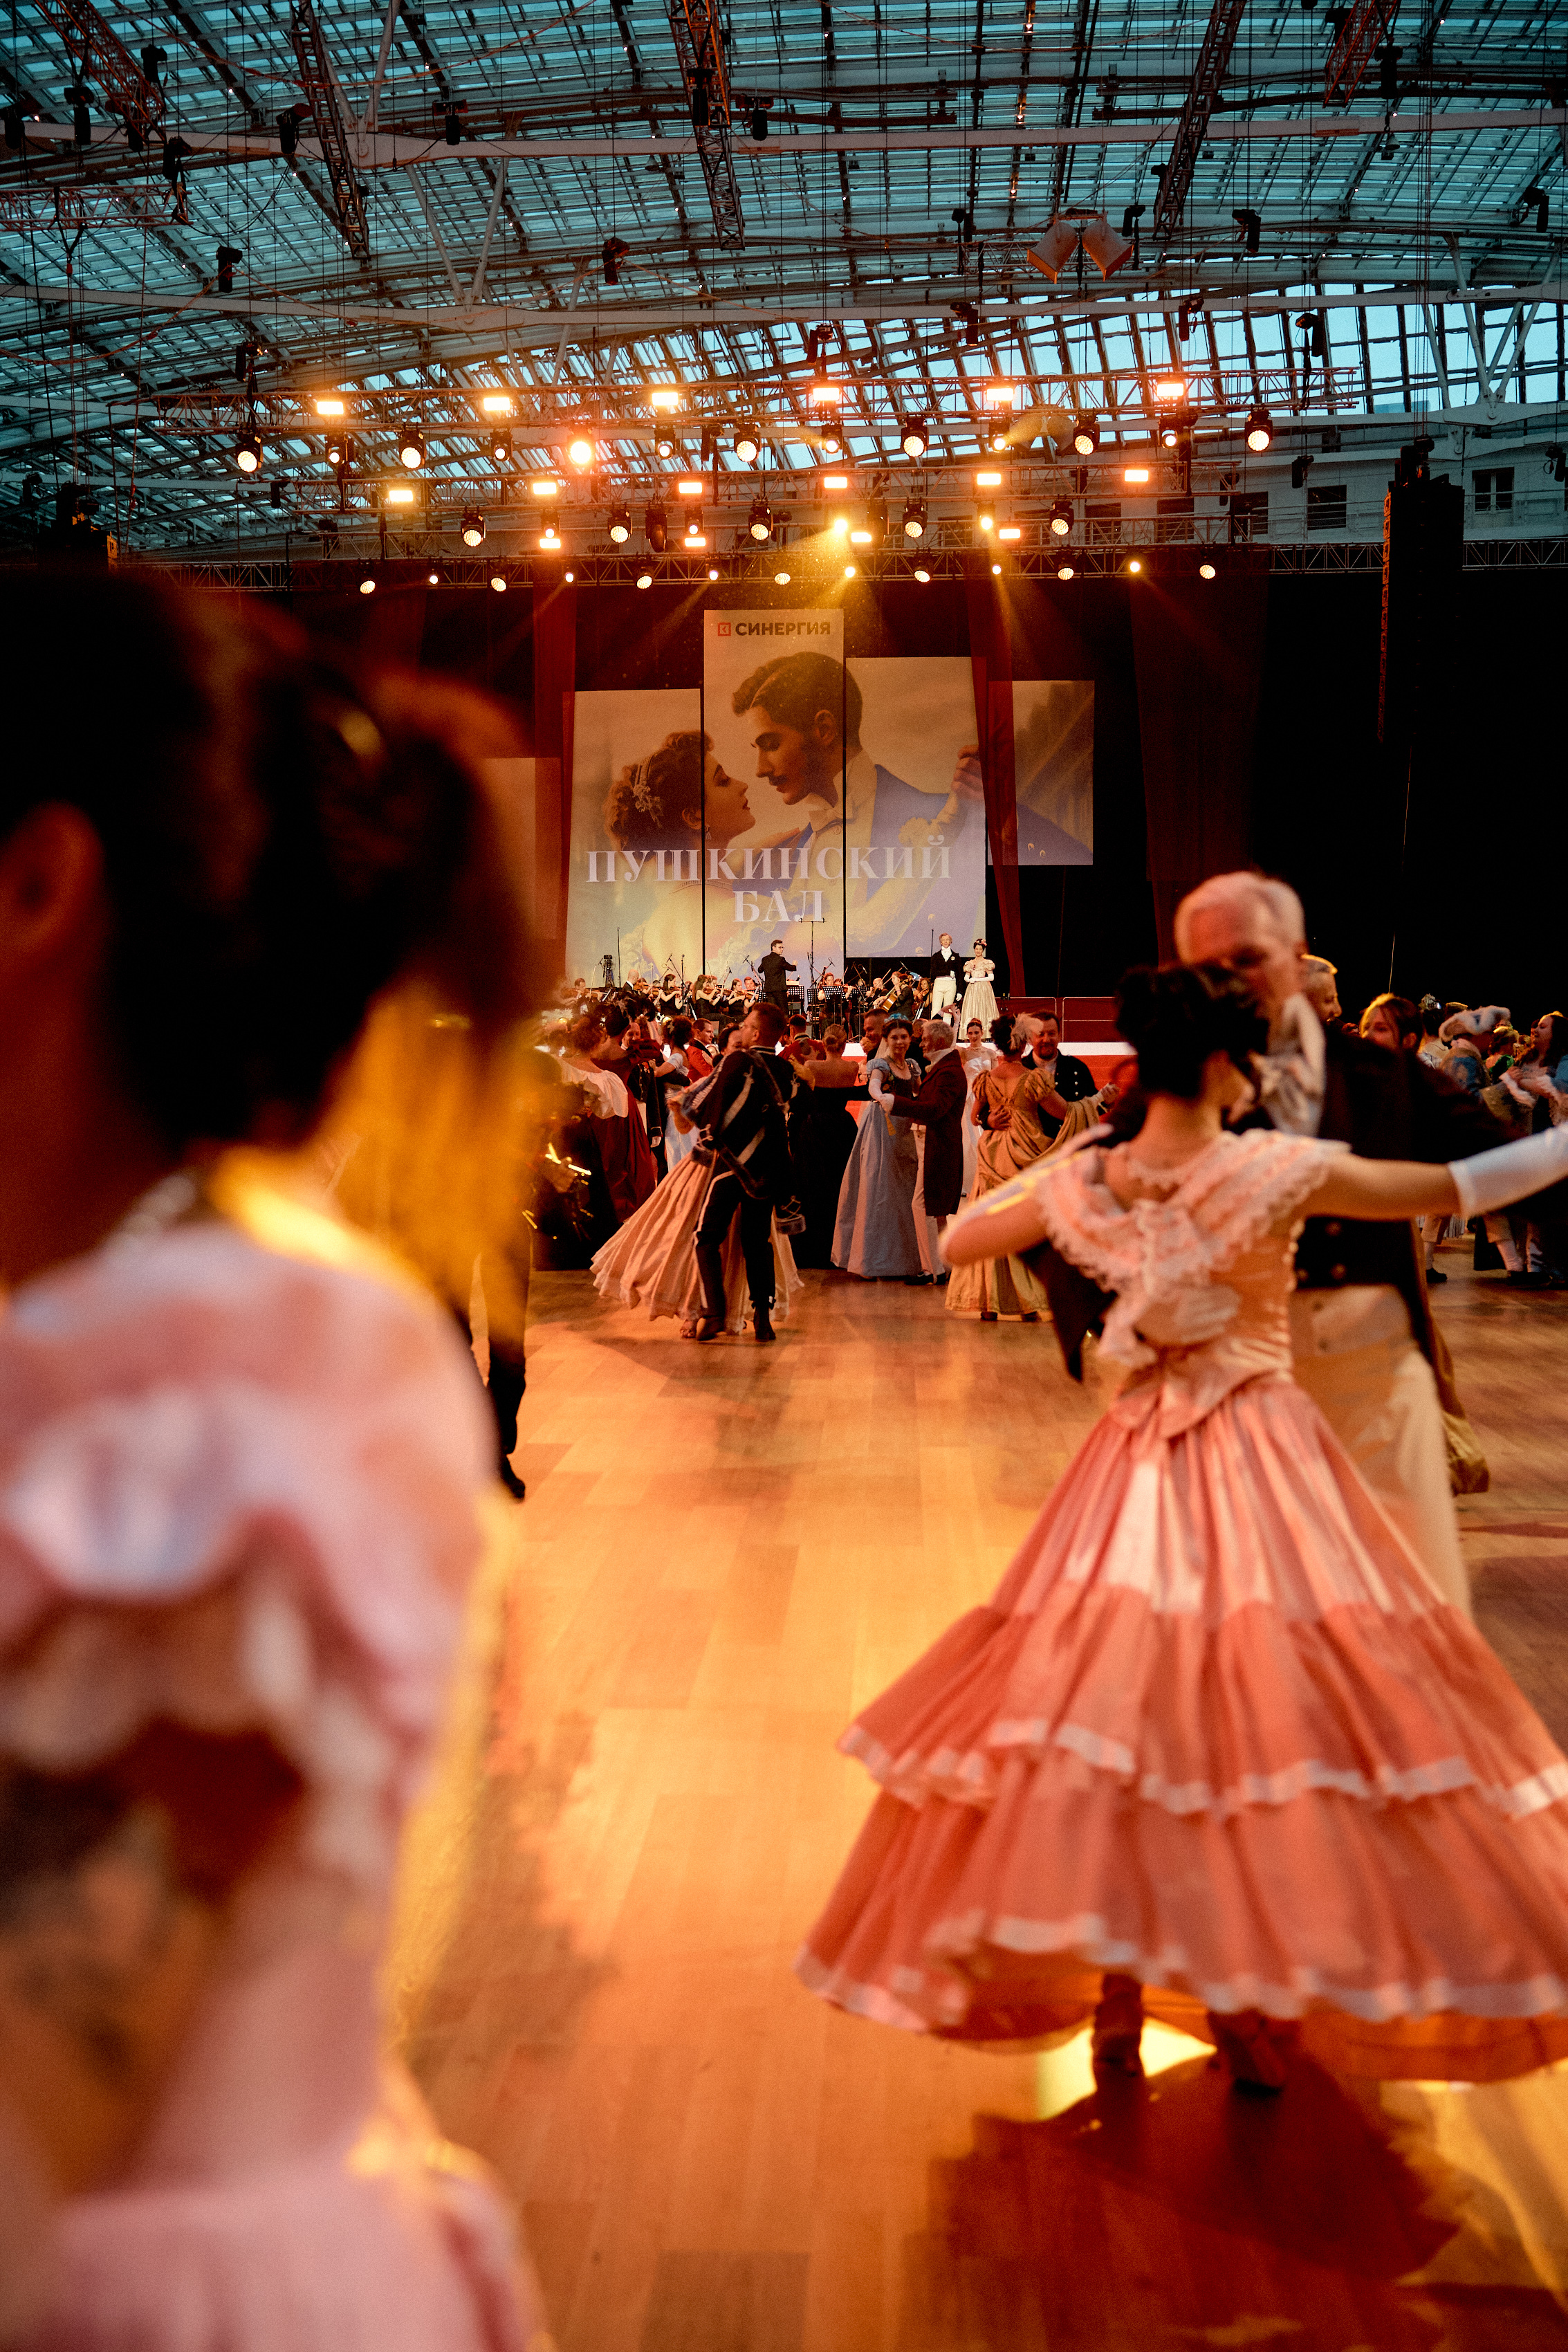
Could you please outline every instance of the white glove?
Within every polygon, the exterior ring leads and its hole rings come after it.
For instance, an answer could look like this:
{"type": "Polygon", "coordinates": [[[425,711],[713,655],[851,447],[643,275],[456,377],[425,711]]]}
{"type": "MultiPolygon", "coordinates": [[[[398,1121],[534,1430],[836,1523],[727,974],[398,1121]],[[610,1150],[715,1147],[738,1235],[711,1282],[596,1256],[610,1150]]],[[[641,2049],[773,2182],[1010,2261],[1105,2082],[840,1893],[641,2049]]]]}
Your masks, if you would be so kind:
{"type": "Polygon", "coordinates": [[[1568,1174],[1568,1126],[1564,1126],[1448,1165],[1458,1196],[1458,1213],[1463,1220],[1496,1211],[1536,1193],[1568,1174]]]}
{"type": "Polygon", "coordinates": [[[1139,1337],[1156,1348],[1170,1349],[1198,1346],[1216,1337],[1236,1318],[1241,1302],[1236,1291],[1221,1284],[1208,1284],[1199,1287],[1185,1288],[1154,1302],[1135,1316],[1134,1328],[1139,1337]]]}

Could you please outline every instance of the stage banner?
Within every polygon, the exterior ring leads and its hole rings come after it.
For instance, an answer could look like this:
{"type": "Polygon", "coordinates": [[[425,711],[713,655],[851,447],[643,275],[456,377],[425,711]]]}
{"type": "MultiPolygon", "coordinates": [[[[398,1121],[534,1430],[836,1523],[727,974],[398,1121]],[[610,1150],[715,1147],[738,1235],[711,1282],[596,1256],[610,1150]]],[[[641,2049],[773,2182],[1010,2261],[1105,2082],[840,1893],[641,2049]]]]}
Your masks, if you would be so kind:
{"type": "Polygon", "coordinates": [[[1011,685],[1018,862],[1020,866],[1092,866],[1093,862],[1093,747],[1094,688],[1092,681],[1014,681],[1011,685]]]}
{"type": "Polygon", "coordinates": [[[964,657],[843,659],[839,611],[710,610],[705,614],[704,723],[721,769],[745,781],[753,824],[707,860],[709,966],[734,974],[753,968],[778,938],[802,987],[829,967],[840,974],[871,958],[923,965],[944,930],[967,954],[984,908],[984,815],[970,665],[964,657]]]}
{"type": "Polygon", "coordinates": [[[565,974],[598,983],[654,979],[668,968],[693,982],[702,969],[702,847],[705,794],[699,688],[577,693],[574,709],[570,857],[565,974]]]}
{"type": "Polygon", "coordinates": [[[945,931],[966,956],[984,920],[985,824],[970,664],[965,657],[844,659],[839,610],[706,611],[703,687],[576,695],[566,969],[570,977],[627,981],[744,974],[779,940],[800,986],[873,958],[922,965],[945,931]]]}

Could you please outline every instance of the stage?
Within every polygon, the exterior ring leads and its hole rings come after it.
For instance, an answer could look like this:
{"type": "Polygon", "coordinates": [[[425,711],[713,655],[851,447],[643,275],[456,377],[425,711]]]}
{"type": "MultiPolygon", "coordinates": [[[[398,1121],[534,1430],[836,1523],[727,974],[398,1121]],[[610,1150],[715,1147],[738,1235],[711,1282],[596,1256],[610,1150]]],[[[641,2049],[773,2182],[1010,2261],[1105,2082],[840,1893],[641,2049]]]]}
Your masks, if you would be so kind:
{"type": "MultiPolygon", "coordinates": [[[[519,2202],[562,2352],[1142,2352],[1157,2344],[1288,2345],[1303,2352],[1568,2346],[1568,2072],[1475,2091],[1417,2086],[1357,2094],[1303,2072],[1277,2103],[1235,2097],[1190,2044],[1160,2042],[1146,2091],[1088,2098],[1082,2043],[1056,2057],[984,2056],[849,2020],[807,1996],[789,1965],[870,1802],[867,1780],[832,1745],[847,1718],[960,1611],[986,1595],[1107,1392],[1093,1365],[1081,1391],[1062,1375],[1051,1329],[948,1318],[936,1294],[811,1273],[800,1315],[771,1350],[728,1339],[702,1349],[595,1298],[586,1274],[537,1277],[518,1466],[528,1481],[492,1580],[494,1652],[488,1698],[416,1857],[396,1992],[415,2067],[447,2132],[489,2157],[519,2202]]],[[[1437,1308],[1494,1484],[1460,1506],[1481,1625],[1561,1741],[1568,1726],[1568,1296],[1523,1296],[1466,1272],[1469,1246],[1448,1245],[1437,1308]]]]}

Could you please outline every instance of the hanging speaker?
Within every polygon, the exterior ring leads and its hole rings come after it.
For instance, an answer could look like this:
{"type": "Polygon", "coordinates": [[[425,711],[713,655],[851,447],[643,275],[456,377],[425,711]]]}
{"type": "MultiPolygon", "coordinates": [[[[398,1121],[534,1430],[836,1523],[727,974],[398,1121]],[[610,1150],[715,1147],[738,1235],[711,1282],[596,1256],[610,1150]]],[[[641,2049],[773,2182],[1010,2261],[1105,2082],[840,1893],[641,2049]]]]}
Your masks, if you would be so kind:
{"type": "Polygon", "coordinates": [[[1082,233],[1084,251],[1099,268],[1103,278],[1107,278],[1131,257],[1134,250],[1132,240],[1113,229],[1103,213],[1084,225],[1082,233]]]}
{"type": "Polygon", "coordinates": [[[1027,259],[1031,265],[1054,281],[1074,255],[1079,240],[1077,226],[1057,217],[1038,240],[1027,249],[1027,259]]]}

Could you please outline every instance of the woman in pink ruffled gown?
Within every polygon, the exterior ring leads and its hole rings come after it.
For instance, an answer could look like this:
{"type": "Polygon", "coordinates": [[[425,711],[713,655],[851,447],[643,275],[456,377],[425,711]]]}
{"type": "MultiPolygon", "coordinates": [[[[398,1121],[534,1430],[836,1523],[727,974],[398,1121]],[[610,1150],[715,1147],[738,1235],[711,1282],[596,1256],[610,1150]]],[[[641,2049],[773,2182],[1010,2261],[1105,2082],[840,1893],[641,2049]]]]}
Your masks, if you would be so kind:
{"type": "Polygon", "coordinates": [[[520,940],[500,808],[461,753],[457,712],[392,683],[354,684],[267,621],[141,587],[26,579],[0,588],[0,635],[28,683],[0,782],[0,2336],[27,2352],[516,2352],[549,2340],[504,2205],[476,2161],[445,2146],[409,2081],[385,2062],[378,1985],[401,1823],[431,1761],[494,1457],[482,1394],[450,1317],[366,1241],[242,1173],[217,1148],[246,1137],[292,1144],[309,1136],[372,998],[416,959],[492,1034],[521,1002],[520,940]],[[82,644],[91,644],[100,727],[57,725],[82,644]]]}
{"type": "Polygon", "coordinates": [[[1474,1206],[1479,1185],[1519,1198],[1549,1179],[1552,1137],[1450,1169],[1354,1160],[1343,1147],[1277,1133],[1221,1131],[1257,1034],[1251,1010],[1194,972],[1130,976],[1122,1013],[1152,1101],[1136,1141],[1112,1148],[1103,1130],[993,1193],[950,1229],[944,1249],[956,1262],[1044,1244],[1114,1297],[1101,1349],[1129,1378],[1054,1490],[991,1602],[967,1614],[857,1719],[841,1744],[865,1762],[883,1791],[797,1966],[809,1987],[860,2015],[976,2042],[1038,2043],[1094,2014],[1096,2061],[1137,2073],[1141,2004],[1217,2042],[1239,2081],[1277,2088],[1287,2039],[1350,2074],[1491,2079],[1568,2054],[1568,1764],[1466,1615],[1442,1599],[1308,1397],[1291,1381],[1288,1311],[1294,1235],[1308,1213],[1394,1218],[1474,1206]]]}

